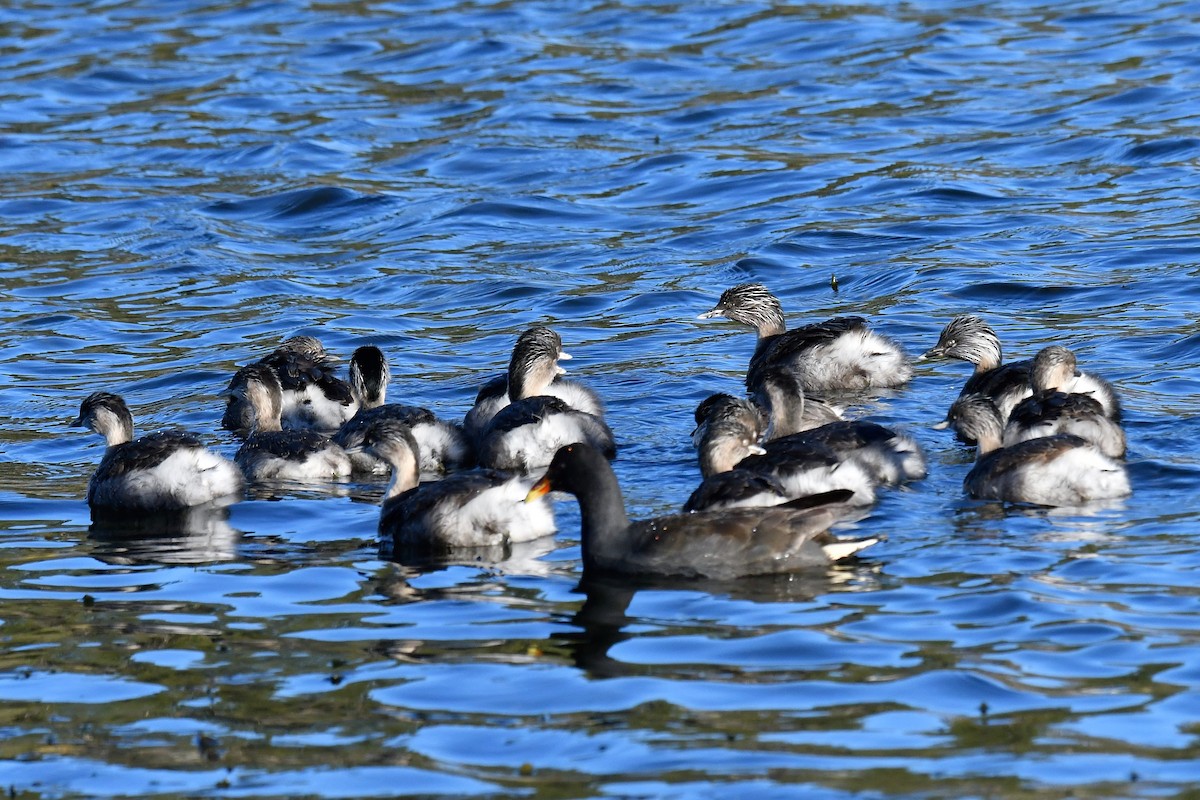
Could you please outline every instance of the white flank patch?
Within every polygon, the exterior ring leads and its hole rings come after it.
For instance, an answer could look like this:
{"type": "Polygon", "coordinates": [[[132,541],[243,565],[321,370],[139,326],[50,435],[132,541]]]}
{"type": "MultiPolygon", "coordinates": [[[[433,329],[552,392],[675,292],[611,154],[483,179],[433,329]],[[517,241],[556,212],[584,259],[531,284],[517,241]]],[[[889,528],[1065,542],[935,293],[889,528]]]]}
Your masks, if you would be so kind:
{"type": "Polygon", "coordinates": [[[521,426],[505,433],[490,449],[491,453],[483,454],[487,461],[487,466],[503,469],[514,469],[529,472],[547,467],[558,449],[566,445],[581,442],[595,442],[591,434],[594,424],[591,419],[572,413],[555,413],[548,416],[537,422],[521,426]]]}
{"type": "Polygon", "coordinates": [[[1092,397],[1100,403],[1106,416],[1114,417],[1117,411],[1118,403],[1111,387],[1093,376],[1083,373],[1076,378],[1072,386],[1068,391],[1075,393],[1086,394],[1092,397]]]}
{"type": "Polygon", "coordinates": [[[506,394],[494,397],[486,398],[468,411],[463,421],[465,434],[477,442],[482,435],[490,422],[498,412],[509,404],[509,400],[506,394]]]}
{"type": "Polygon", "coordinates": [[[862,550],[879,542],[878,538],[853,541],[840,541],[824,544],[822,548],[831,562],[835,562],[846,558],[862,550]]]}
{"type": "Polygon", "coordinates": [[[420,471],[424,474],[436,474],[446,471],[446,464],[455,465],[463,464],[468,455],[468,448],[461,434],[455,429],[445,423],[420,423],[411,429],[417,442],[420,455],[420,471]]]}
{"type": "Polygon", "coordinates": [[[306,397],[309,402],[306,406],[311,428],[316,430],[327,431],[335,431],[358,412],[358,402],[352,401],[348,406],[329,398],[315,385],[310,385],[305,389],[306,397]]]}
{"type": "MultiPolygon", "coordinates": [[[[533,502],[524,502],[530,484],[515,477],[479,493],[465,502],[460,497],[452,494],[444,498],[421,520],[414,520],[415,524],[421,525],[420,538],[436,540],[440,544],[451,547],[494,547],[516,542],[527,542],[553,533],[556,529],[554,515],[549,503],[543,499],[533,502]]],[[[409,536],[415,540],[419,533],[415,530],[409,530],[409,536]]]]}
{"type": "Polygon", "coordinates": [[[1000,493],[987,495],[1006,500],[1052,506],[1068,506],[1084,504],[1090,501],[1123,497],[1130,493],[1130,487],[1124,467],[1101,453],[1093,446],[1070,448],[1048,463],[1024,465],[1013,470],[991,483],[1000,493]]]}
{"type": "Polygon", "coordinates": [[[1124,455],[1126,448],[1126,441],[1124,433],[1120,426],[1106,417],[1095,415],[1087,417],[1066,418],[1050,421],[1043,421],[1033,426],[1023,427],[1016,423],[1010,423],[1004,430],[1004,445],[1009,446],[1023,441],[1062,433],[1076,435],[1096,445],[1104,455],[1113,458],[1119,458],[1124,455]]]}
{"type": "Polygon", "coordinates": [[[908,382],[912,375],[911,365],[901,351],[889,341],[869,330],[847,332],[828,344],[814,348],[806,354],[803,365],[805,387],[810,391],[850,389],[862,389],[872,387],[900,386],[908,382]]]}
{"type": "Polygon", "coordinates": [[[927,474],[926,460],[918,444],[910,436],[898,434],[887,442],[862,448],[855,452],[854,457],[876,481],[882,484],[894,486],[904,482],[923,479],[927,474]]]}
{"type": "Polygon", "coordinates": [[[166,510],[192,507],[240,492],[243,485],[241,473],[235,465],[205,448],[184,448],[173,453],[153,468],[136,470],[96,486],[95,501],[102,506],[166,510]]]}
{"type": "Polygon", "coordinates": [[[603,415],[604,411],[603,405],[596,393],[583,385],[570,381],[554,381],[544,392],[545,395],[554,396],[562,400],[572,408],[598,417],[603,415]]]}
{"type": "Polygon", "coordinates": [[[339,447],[334,446],[308,454],[303,461],[280,458],[264,452],[255,453],[248,470],[252,478],[262,480],[290,480],[299,481],[322,480],[347,476],[353,471],[350,457],[339,447]]]}
{"type": "Polygon", "coordinates": [[[839,489],[848,489],[855,495],[847,501],[853,505],[869,505],[875,501],[875,482],[857,462],[847,461],[831,467],[826,466],[794,471],[780,470],[776,474],[789,498],[797,498],[839,489]]]}
{"type": "Polygon", "coordinates": [[[1011,389],[998,397],[993,398],[999,412],[1001,420],[1007,420],[1013,410],[1022,400],[1032,396],[1032,389],[1028,384],[1014,389],[1011,389]]]}

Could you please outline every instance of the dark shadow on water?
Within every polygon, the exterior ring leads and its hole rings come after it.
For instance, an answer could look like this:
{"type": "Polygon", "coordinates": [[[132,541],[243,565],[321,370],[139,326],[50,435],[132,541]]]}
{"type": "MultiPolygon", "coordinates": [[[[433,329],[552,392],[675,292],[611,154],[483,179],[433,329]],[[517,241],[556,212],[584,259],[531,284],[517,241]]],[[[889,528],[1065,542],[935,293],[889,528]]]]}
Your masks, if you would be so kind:
{"type": "Polygon", "coordinates": [[[137,515],[93,513],[88,537],[96,544],[92,555],[110,564],[210,564],[230,561],[237,558],[241,532],[229,525],[229,505],[205,505],[174,513],[137,515]]]}
{"type": "Polygon", "coordinates": [[[246,489],[247,499],[276,502],[297,497],[310,497],[316,499],[353,496],[356,492],[361,494],[363,489],[348,478],[316,479],[309,481],[262,479],[252,482],[246,489]]]}
{"type": "Polygon", "coordinates": [[[842,590],[847,579],[859,579],[871,573],[866,561],[850,568],[813,569],[789,574],[768,575],[732,580],[707,580],[680,578],[634,578],[626,576],[585,574],[575,590],[586,598],[571,620],[580,630],[557,635],[553,641],[554,649],[565,648],[576,666],[593,678],[611,678],[650,673],[656,669],[654,665],[631,664],[614,659],[609,654],[612,647],[637,635],[628,629],[646,622],[628,614],[629,607],[637,592],[670,591],[704,592],[740,601],[765,604],[808,602],[823,594],[842,590]]]}
{"type": "Polygon", "coordinates": [[[555,564],[541,559],[559,546],[555,536],[549,535],[530,541],[485,547],[439,548],[433,551],[425,549],[397,549],[390,538],[382,536],[379,546],[379,558],[398,564],[408,572],[417,574],[434,571],[451,566],[470,566],[484,568],[499,574],[532,575],[547,575],[556,569],[555,564]]]}
{"type": "Polygon", "coordinates": [[[364,211],[372,211],[395,201],[390,198],[378,195],[366,195],[338,187],[319,186],[241,200],[226,200],[212,203],[201,210],[213,216],[274,222],[284,225],[310,223],[315,219],[325,221],[341,218],[346,219],[359,218],[364,211]]]}

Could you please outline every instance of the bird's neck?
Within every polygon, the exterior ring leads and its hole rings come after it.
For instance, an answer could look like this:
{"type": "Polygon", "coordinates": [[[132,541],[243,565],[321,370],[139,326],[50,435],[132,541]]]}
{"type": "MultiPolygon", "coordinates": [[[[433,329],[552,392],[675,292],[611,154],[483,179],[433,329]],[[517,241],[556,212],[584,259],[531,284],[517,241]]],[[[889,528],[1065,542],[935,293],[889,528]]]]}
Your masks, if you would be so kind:
{"type": "Polygon", "coordinates": [[[786,326],[781,316],[779,317],[771,316],[769,317],[762,317],[757,320],[755,325],[759,341],[767,339],[783,334],[786,330],[786,326]]]}
{"type": "Polygon", "coordinates": [[[988,372],[1000,366],[1000,362],[991,357],[987,357],[975,363],[973,373],[977,375],[988,372]]]}
{"type": "Polygon", "coordinates": [[[979,347],[975,348],[975,374],[983,373],[998,368],[1002,363],[1003,356],[1001,345],[998,339],[989,339],[980,343],[979,347]]]}
{"type": "Polygon", "coordinates": [[[999,432],[991,430],[986,431],[979,434],[976,439],[977,443],[977,457],[981,457],[1001,447],[1001,436],[999,432]]]}
{"type": "Polygon", "coordinates": [[[508,394],[510,401],[515,402],[522,399],[543,394],[553,381],[557,373],[553,364],[539,365],[524,370],[510,369],[508,380],[508,394]]]}
{"type": "Polygon", "coordinates": [[[107,448],[112,448],[131,441],[133,432],[132,428],[120,424],[116,424],[105,428],[101,432],[105,439],[107,448]]]}
{"type": "Polygon", "coordinates": [[[769,415],[767,430],[764,439],[769,440],[779,438],[803,431],[809,427],[805,421],[805,402],[802,397],[798,398],[771,397],[771,401],[768,405],[769,415]]]}
{"type": "Polygon", "coordinates": [[[606,560],[606,556],[615,555],[619,557],[626,549],[626,538],[629,522],[624,505],[623,496],[615,475],[611,469],[602,470],[591,476],[586,490],[576,494],[580,506],[582,535],[582,551],[585,564],[606,560]]]}
{"type": "Polygon", "coordinates": [[[414,488],[419,484],[419,469],[414,459],[394,460],[390,462],[391,470],[390,480],[383,496],[384,501],[397,497],[414,488]]]}

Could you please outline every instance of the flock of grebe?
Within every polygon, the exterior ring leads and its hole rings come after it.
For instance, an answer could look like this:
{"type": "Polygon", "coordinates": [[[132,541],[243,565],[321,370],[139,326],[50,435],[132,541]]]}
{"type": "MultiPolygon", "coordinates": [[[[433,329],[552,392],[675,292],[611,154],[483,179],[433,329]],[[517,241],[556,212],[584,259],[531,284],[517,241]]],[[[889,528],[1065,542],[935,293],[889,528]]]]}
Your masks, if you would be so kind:
{"type": "MultiPolygon", "coordinates": [[[[702,318],[722,317],[755,329],[758,343],[747,367],[744,395],[713,394],[696,407],[694,439],[701,479],[678,513],[647,520],[629,521],[612,466],[617,446],[599,396],[585,385],[562,378],[567,355],[557,332],[534,326],[517,337],[506,373],[483,385],[461,422],[441,419],[425,408],[385,402],[391,372],[384,352],[369,344],[354,351],[345,381],[320,341],[310,336],[294,337],[260,360],[239,369],[228,384],[222,426],[243,440],[232,460],[210,451],[195,434],[168,430],[134,439],[132,414],[120,396],[98,391],[84,399],[76,423],[103,435],[108,448],[87,489],[93,514],[120,517],[166,515],[209,504],[227,504],[242,498],[248,483],[271,480],[321,481],[359,474],[389,474],[378,530],[399,554],[434,554],[459,548],[488,547],[535,539],[556,531],[549,491],[567,491],[580,502],[584,569],[646,574],[724,577],[790,571],[845,558],[878,540],[842,540],[828,533],[834,521],[867,514],[879,491],[926,477],[926,458],[913,437],[865,419],[846,420],[836,402],[910,383],[913,363],[895,341],[872,330],[862,317],[840,317],[788,330],[779,301],[760,283],[731,287],[702,318]]],[[[946,325],[936,345],[918,359],[957,358],[976,367],[941,424],[977,448],[977,459],[962,482],[972,497],[1051,506],[1079,505],[1129,494],[1120,406],[1111,384],[1078,370],[1074,354],[1062,346],[1047,347],[1030,360],[1004,363],[996,332],[977,316],[959,316],[946,325]]]]}

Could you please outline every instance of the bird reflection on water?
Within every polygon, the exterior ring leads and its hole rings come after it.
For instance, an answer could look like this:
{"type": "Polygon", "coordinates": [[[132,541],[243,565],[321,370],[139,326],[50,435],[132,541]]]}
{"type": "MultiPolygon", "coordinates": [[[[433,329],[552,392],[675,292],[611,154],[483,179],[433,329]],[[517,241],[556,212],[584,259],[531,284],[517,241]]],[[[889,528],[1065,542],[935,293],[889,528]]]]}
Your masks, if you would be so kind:
{"type": "Polygon", "coordinates": [[[230,509],[228,504],[206,504],[174,513],[149,515],[128,515],[93,513],[88,537],[95,543],[94,556],[112,564],[146,564],[198,565],[232,561],[237,558],[242,533],[229,524],[230,509]]]}
{"type": "Polygon", "coordinates": [[[622,576],[585,574],[574,591],[585,596],[583,602],[570,619],[577,630],[557,635],[546,645],[546,649],[567,650],[575,666],[594,678],[613,678],[653,673],[663,669],[663,665],[622,662],[609,653],[619,643],[641,636],[646,625],[666,626],[668,621],[655,622],[628,612],[638,592],[705,593],[736,601],[758,604],[807,603],[831,591],[845,592],[849,590],[870,591],[878,589],[877,565],[863,560],[852,566],[838,566],[792,573],[745,577],[735,580],[715,580],[679,578],[631,578],[622,576]]]}

